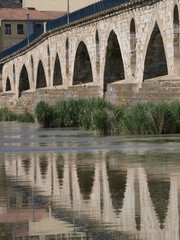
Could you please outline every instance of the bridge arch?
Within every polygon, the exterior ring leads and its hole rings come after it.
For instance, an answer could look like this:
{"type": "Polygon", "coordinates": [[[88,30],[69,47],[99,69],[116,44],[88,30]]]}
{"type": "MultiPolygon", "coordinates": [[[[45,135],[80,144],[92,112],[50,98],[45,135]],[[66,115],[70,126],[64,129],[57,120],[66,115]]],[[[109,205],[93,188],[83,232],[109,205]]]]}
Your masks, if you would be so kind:
{"type": "Polygon", "coordinates": [[[22,94],[22,92],[27,90],[30,89],[29,78],[26,66],[24,65],[26,64],[24,64],[21,69],[19,80],[19,87],[18,91],[19,90],[18,94],[19,98],[22,94]]]}
{"type": "Polygon", "coordinates": [[[131,60],[131,67],[132,75],[135,76],[136,70],[136,27],[134,18],[132,18],[130,24],[130,44],[131,60]]]}
{"type": "Polygon", "coordinates": [[[57,52],[56,55],[54,66],[53,79],[53,86],[55,86],[62,85],[63,83],[61,70],[61,66],[59,56],[57,52]]]}
{"type": "Polygon", "coordinates": [[[177,72],[179,76],[180,74],[180,67],[179,69],[180,61],[180,31],[179,14],[179,9],[177,4],[175,4],[173,11],[173,40],[174,56],[174,63],[176,74],[177,72]]]}
{"type": "Polygon", "coordinates": [[[95,39],[96,53],[96,70],[98,76],[100,72],[100,45],[99,34],[98,30],[96,30],[95,39]]]}
{"type": "Polygon", "coordinates": [[[13,64],[13,78],[14,90],[15,90],[16,86],[15,88],[16,84],[16,77],[15,64],[13,64]]]}
{"type": "Polygon", "coordinates": [[[50,79],[51,72],[51,68],[50,64],[51,66],[50,59],[50,52],[49,43],[47,46],[47,50],[48,64],[48,79],[50,79]]]}
{"type": "Polygon", "coordinates": [[[46,77],[42,61],[40,59],[39,61],[37,70],[36,85],[36,89],[41,88],[43,88],[47,86],[46,79],[46,77]]]}
{"type": "Polygon", "coordinates": [[[82,83],[83,84],[93,82],[93,74],[91,61],[88,49],[84,41],[80,41],[80,42],[77,48],[74,63],[73,80],[73,85],[77,85],[82,83]]]}
{"type": "Polygon", "coordinates": [[[167,215],[168,210],[169,206],[170,196],[170,190],[171,185],[170,183],[170,179],[166,178],[166,180],[156,179],[152,179],[147,176],[148,189],[150,197],[150,198],[152,202],[154,209],[155,212],[160,225],[160,229],[164,229],[167,215]]]}
{"type": "Polygon", "coordinates": [[[150,38],[147,45],[146,52],[144,59],[144,67],[143,80],[150,79],[156,77],[163,76],[168,74],[168,65],[166,57],[167,56],[166,47],[164,44],[165,41],[163,41],[163,35],[162,35],[158,24],[157,21],[156,21],[152,30],[150,38]]]}
{"type": "Polygon", "coordinates": [[[118,169],[118,170],[111,167],[109,162],[107,159],[106,165],[106,169],[108,181],[112,204],[114,211],[116,215],[119,215],[122,210],[124,201],[127,184],[127,171],[122,170],[118,169]]]}
{"type": "Polygon", "coordinates": [[[8,92],[6,91],[11,91],[12,87],[11,89],[11,84],[9,76],[8,76],[6,80],[6,90],[4,91],[8,92]]]}
{"type": "MultiPolygon", "coordinates": [[[[83,166],[86,166],[84,165],[89,163],[87,161],[85,161],[81,162],[81,160],[76,166],[76,170],[77,176],[80,192],[81,193],[84,200],[86,200],[90,199],[91,194],[93,189],[95,173],[95,164],[89,164],[87,169],[83,166]]],[[[88,155],[86,159],[90,158],[89,157],[88,155]]],[[[81,158],[81,155],[78,156],[81,158]]]]}
{"type": "Polygon", "coordinates": [[[67,36],[65,45],[66,53],[66,78],[68,81],[69,77],[69,39],[67,36]]]}
{"type": "Polygon", "coordinates": [[[174,57],[180,56],[179,55],[179,15],[177,3],[174,7],[173,18],[173,32],[174,36],[173,36],[174,52],[174,57]]]}
{"type": "Polygon", "coordinates": [[[31,68],[31,80],[33,88],[34,88],[35,83],[34,80],[34,61],[32,55],[31,56],[30,64],[31,68]]]}
{"type": "Polygon", "coordinates": [[[108,90],[107,89],[107,84],[118,81],[119,80],[125,79],[125,76],[124,65],[121,50],[120,43],[119,45],[118,37],[114,30],[111,30],[107,41],[105,57],[104,72],[104,91],[108,90]]]}

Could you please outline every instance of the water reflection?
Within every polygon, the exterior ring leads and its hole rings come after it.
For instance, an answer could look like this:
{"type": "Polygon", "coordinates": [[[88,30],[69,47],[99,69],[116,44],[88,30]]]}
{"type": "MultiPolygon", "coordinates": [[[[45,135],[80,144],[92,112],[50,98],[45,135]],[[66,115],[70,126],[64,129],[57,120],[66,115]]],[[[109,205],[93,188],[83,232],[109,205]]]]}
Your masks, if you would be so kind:
{"type": "MultiPolygon", "coordinates": [[[[156,239],[161,240],[168,239],[179,240],[179,234],[180,172],[179,155],[170,155],[158,152],[158,154],[152,153],[155,158],[150,158],[150,154],[135,154],[112,150],[111,146],[106,147],[106,151],[98,150],[89,153],[77,152],[71,152],[71,147],[66,151],[62,153],[49,151],[49,153],[36,151],[24,153],[17,151],[13,153],[0,153],[0,239],[94,239],[156,239]]],[[[134,147],[136,146],[136,142],[132,139],[134,147]]],[[[69,138],[69,144],[74,145],[69,138]]],[[[60,142],[60,136],[56,141],[60,142]]],[[[167,146],[167,152],[171,150],[167,146]]],[[[50,145],[57,144],[55,142],[50,145]]]]}

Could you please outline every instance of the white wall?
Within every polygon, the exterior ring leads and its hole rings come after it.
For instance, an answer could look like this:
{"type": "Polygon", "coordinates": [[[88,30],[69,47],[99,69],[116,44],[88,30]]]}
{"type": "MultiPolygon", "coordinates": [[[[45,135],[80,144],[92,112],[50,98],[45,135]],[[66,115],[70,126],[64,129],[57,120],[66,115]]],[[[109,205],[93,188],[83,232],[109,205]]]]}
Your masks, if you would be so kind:
{"type": "MultiPolygon", "coordinates": [[[[39,10],[42,11],[67,11],[67,2],[68,0],[23,0],[23,7],[34,7],[39,10]]],[[[88,5],[96,2],[101,0],[69,0],[70,9],[70,12],[72,12],[80,8],[84,7],[88,5]]]]}

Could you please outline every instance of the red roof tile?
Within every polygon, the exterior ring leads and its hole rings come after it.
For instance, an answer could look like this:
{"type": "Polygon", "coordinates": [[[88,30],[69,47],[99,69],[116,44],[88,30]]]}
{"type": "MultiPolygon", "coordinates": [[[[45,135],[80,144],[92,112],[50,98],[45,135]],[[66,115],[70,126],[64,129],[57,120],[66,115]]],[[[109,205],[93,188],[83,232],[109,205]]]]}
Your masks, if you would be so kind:
{"type": "Polygon", "coordinates": [[[17,8],[1,8],[0,11],[0,19],[3,20],[26,20],[27,18],[26,14],[29,13],[29,19],[32,20],[51,20],[62,16],[66,14],[66,12],[46,11],[42,12],[35,9],[27,9],[21,8],[23,9],[17,8]]]}

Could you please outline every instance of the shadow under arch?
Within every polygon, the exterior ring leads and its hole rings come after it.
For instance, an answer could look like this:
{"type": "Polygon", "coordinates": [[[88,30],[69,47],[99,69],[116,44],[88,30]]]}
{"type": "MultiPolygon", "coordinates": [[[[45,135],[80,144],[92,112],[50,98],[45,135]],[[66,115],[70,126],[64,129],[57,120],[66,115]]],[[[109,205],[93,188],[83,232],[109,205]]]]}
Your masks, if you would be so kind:
{"type": "Polygon", "coordinates": [[[36,89],[41,88],[43,88],[47,86],[46,81],[46,79],[43,65],[41,59],[38,64],[37,76],[36,81],[36,89]]]}
{"type": "Polygon", "coordinates": [[[44,178],[45,179],[48,167],[48,160],[46,156],[40,156],[39,161],[40,171],[43,179],[44,178]]]}
{"type": "Polygon", "coordinates": [[[69,38],[67,38],[66,41],[66,47],[65,45],[66,49],[66,77],[68,80],[69,76],[69,38]]]}
{"type": "Polygon", "coordinates": [[[167,181],[167,179],[163,181],[162,179],[150,179],[147,175],[149,193],[150,193],[151,200],[153,204],[155,212],[158,218],[160,224],[160,228],[163,230],[166,217],[168,210],[169,203],[170,197],[170,182],[169,178],[167,181]]]}
{"type": "Polygon", "coordinates": [[[109,186],[111,197],[113,207],[116,214],[119,215],[122,209],[125,195],[126,188],[127,182],[127,171],[124,171],[120,169],[116,169],[116,168],[110,166],[109,162],[107,160],[107,163],[106,168],[109,185],[109,186]]]}
{"type": "Polygon", "coordinates": [[[112,30],[110,33],[107,44],[105,61],[104,76],[104,91],[108,90],[107,89],[107,84],[121,80],[123,80],[125,77],[124,70],[124,66],[121,52],[119,43],[117,37],[116,33],[112,30]]]}
{"type": "Polygon", "coordinates": [[[32,55],[31,57],[31,76],[33,85],[34,87],[34,63],[32,55]]]}
{"type": "Polygon", "coordinates": [[[100,71],[100,50],[99,35],[98,30],[96,30],[95,40],[96,46],[96,67],[97,75],[99,75],[100,71]]]}
{"type": "Polygon", "coordinates": [[[63,85],[62,84],[62,78],[61,67],[58,53],[57,52],[54,66],[53,81],[53,86],[63,85]]]}
{"type": "Polygon", "coordinates": [[[7,77],[6,82],[6,91],[11,91],[11,86],[10,79],[11,78],[7,77]]]}
{"type": "Polygon", "coordinates": [[[56,172],[57,170],[58,180],[61,187],[63,184],[64,170],[64,159],[62,155],[58,155],[56,161],[56,172]]]}
{"type": "Polygon", "coordinates": [[[31,158],[29,157],[27,157],[22,160],[22,164],[24,168],[26,174],[27,174],[28,176],[31,165],[31,158]]]}
{"type": "Polygon", "coordinates": [[[176,4],[174,8],[173,19],[173,31],[174,37],[173,41],[174,45],[174,57],[180,56],[179,55],[179,43],[180,45],[179,40],[179,14],[177,5],[176,4]]]}
{"type": "Polygon", "coordinates": [[[168,74],[168,69],[167,64],[166,57],[163,40],[158,24],[156,22],[149,42],[146,54],[144,66],[144,70],[143,81],[147,79],[163,76],[168,74]]]}
{"type": "Polygon", "coordinates": [[[135,22],[134,18],[131,19],[130,28],[130,43],[131,59],[131,67],[132,75],[135,76],[136,68],[136,29],[135,22]]]}
{"type": "Polygon", "coordinates": [[[78,154],[77,158],[80,160],[78,164],[76,166],[77,175],[80,191],[83,197],[83,199],[87,200],[90,199],[90,195],[91,195],[94,182],[95,172],[95,164],[90,160],[93,159],[93,155],[91,154],[78,154]]]}
{"type": "Polygon", "coordinates": [[[88,83],[93,82],[93,78],[92,71],[91,63],[88,51],[86,46],[84,42],[82,41],[81,41],[78,46],[75,58],[74,68],[73,81],[73,85],[77,85],[83,83],[88,83]]]}
{"type": "Polygon", "coordinates": [[[22,94],[22,92],[27,90],[30,89],[29,79],[27,70],[25,65],[23,65],[23,66],[20,73],[19,84],[19,98],[22,94]]]}

